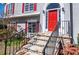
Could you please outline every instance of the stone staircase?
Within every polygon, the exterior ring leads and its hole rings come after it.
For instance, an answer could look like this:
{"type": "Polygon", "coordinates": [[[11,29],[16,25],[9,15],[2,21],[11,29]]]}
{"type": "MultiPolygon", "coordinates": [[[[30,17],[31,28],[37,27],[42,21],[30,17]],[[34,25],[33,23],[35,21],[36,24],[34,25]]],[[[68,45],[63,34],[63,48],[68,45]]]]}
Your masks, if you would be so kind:
{"type": "Polygon", "coordinates": [[[28,44],[23,46],[20,51],[19,51],[15,54],[20,55],[18,54],[25,55],[43,55],[44,50],[45,48],[45,53],[46,55],[50,55],[54,54],[54,51],[58,48],[54,46],[56,46],[56,43],[58,43],[56,38],[51,38],[49,42],[50,43],[47,43],[49,39],[50,35],[51,37],[52,32],[46,32],[44,33],[39,33],[34,36],[31,40],[29,40],[28,44]],[[46,45],[47,45],[47,46],[46,47],[46,45]]]}

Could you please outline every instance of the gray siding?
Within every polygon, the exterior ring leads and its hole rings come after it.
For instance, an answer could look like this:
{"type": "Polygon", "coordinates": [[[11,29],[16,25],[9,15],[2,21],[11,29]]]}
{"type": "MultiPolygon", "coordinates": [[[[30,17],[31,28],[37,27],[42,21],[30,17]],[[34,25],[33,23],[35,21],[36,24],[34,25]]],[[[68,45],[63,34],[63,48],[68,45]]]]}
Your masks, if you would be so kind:
{"type": "Polygon", "coordinates": [[[73,6],[73,35],[75,42],[76,44],[77,42],[77,36],[79,32],[79,3],[74,3],[73,6]]]}
{"type": "Polygon", "coordinates": [[[37,3],[37,12],[42,12],[43,9],[45,5],[45,3],[37,3]]]}
{"type": "Polygon", "coordinates": [[[64,12],[65,10],[64,15],[64,19],[66,20],[70,20],[70,4],[68,3],[64,3],[64,12]]]}
{"type": "Polygon", "coordinates": [[[18,15],[22,14],[22,3],[15,3],[14,15],[18,15]]]}

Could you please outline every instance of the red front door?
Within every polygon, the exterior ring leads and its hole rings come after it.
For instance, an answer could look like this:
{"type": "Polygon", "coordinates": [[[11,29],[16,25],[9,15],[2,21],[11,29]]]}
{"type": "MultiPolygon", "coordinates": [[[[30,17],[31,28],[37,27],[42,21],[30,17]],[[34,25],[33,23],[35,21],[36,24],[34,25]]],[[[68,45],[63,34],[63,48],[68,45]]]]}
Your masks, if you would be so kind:
{"type": "Polygon", "coordinates": [[[49,11],[48,14],[48,31],[54,31],[55,28],[57,23],[57,10],[51,10],[53,11],[49,11]]]}

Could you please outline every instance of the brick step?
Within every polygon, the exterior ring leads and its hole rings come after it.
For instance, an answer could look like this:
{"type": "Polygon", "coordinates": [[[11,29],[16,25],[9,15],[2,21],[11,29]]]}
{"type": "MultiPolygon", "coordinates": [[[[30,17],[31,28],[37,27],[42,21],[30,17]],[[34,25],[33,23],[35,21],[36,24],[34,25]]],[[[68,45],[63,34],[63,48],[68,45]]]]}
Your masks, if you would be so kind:
{"type": "Polygon", "coordinates": [[[43,33],[41,32],[36,35],[38,36],[50,36],[52,32],[45,32],[43,33]]]}
{"type": "MultiPolygon", "coordinates": [[[[49,39],[49,37],[40,37],[38,36],[33,38],[36,40],[48,41],[49,39]]],[[[56,41],[56,38],[52,39],[50,40],[52,41],[56,41]]]]}
{"type": "Polygon", "coordinates": [[[40,36],[36,36],[32,38],[37,39],[41,39],[48,40],[50,38],[48,37],[40,36]]]}
{"type": "MultiPolygon", "coordinates": [[[[38,44],[34,43],[28,43],[34,45],[41,47],[44,47],[45,45],[38,44]]],[[[48,45],[47,44],[47,48],[54,48],[56,46],[52,45],[54,46],[50,45],[52,46],[48,45]]]]}
{"type": "Polygon", "coordinates": [[[27,48],[27,49],[39,52],[43,53],[42,52],[44,47],[41,47],[36,45],[32,45],[32,46],[27,48]]]}
{"type": "Polygon", "coordinates": [[[45,46],[47,42],[48,41],[44,41],[38,40],[35,42],[30,42],[27,44],[33,44],[31,45],[36,44],[41,46],[45,46]]]}
{"type": "Polygon", "coordinates": [[[34,52],[29,50],[28,52],[23,55],[44,55],[42,53],[34,52]]]}
{"type": "MultiPolygon", "coordinates": [[[[42,51],[39,51],[34,49],[26,48],[27,50],[27,54],[28,52],[40,54],[41,53],[42,55],[42,51]]],[[[35,47],[37,47],[36,45],[35,47]]],[[[33,45],[33,47],[34,47],[34,46],[33,45]]]]}

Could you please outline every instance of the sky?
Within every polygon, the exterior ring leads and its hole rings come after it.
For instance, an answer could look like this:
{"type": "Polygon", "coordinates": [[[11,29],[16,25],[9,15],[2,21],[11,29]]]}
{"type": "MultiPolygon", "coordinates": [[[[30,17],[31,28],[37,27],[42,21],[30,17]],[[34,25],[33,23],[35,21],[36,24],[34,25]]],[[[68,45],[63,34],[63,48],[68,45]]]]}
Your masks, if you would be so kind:
{"type": "Polygon", "coordinates": [[[4,8],[5,4],[0,3],[0,18],[2,18],[4,10],[4,8]]]}

